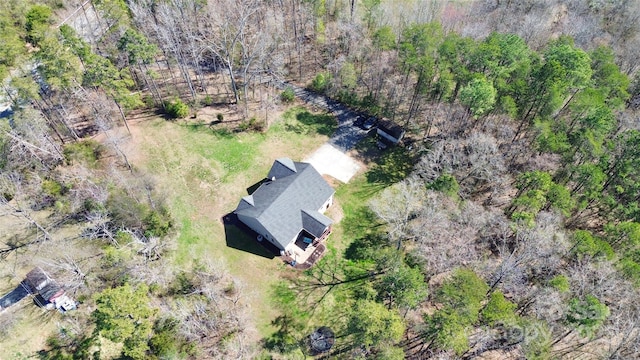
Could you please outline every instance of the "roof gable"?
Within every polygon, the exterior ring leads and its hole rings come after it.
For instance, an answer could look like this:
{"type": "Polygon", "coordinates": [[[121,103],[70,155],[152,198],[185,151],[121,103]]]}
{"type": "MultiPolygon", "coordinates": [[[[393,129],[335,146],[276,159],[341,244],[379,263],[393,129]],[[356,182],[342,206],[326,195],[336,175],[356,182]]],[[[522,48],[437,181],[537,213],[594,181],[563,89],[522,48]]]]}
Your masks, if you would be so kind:
{"type": "Polygon", "coordinates": [[[254,200],[252,195],[248,195],[244,197],[243,197],[238,206],[237,209],[238,210],[254,207],[255,205],[254,200]]]}
{"type": "Polygon", "coordinates": [[[269,172],[267,176],[268,179],[273,180],[288,176],[293,174],[297,172],[297,168],[295,164],[291,159],[287,158],[280,158],[276,159],[269,172]]]}
{"type": "Polygon", "coordinates": [[[310,233],[312,235],[316,237],[320,237],[323,233],[326,228],[332,223],[332,220],[317,211],[301,210],[302,225],[303,229],[310,233]]]}
{"type": "Polygon", "coordinates": [[[382,131],[391,136],[399,140],[403,137],[405,131],[402,127],[397,124],[386,118],[384,118],[379,121],[378,126],[378,130],[382,131]]]}

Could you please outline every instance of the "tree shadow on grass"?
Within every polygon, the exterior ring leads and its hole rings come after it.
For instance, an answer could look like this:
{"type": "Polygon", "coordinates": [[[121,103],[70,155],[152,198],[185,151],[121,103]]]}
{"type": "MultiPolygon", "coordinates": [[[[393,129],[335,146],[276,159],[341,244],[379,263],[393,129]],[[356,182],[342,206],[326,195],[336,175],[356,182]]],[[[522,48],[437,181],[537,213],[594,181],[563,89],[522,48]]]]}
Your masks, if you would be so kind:
{"type": "Polygon", "coordinates": [[[303,330],[303,324],[292,316],[286,314],[276,317],[270,324],[278,329],[275,332],[267,337],[262,339],[261,342],[265,349],[282,354],[289,354],[293,352],[297,349],[302,349],[303,342],[295,337],[303,330]]]}
{"type": "Polygon", "coordinates": [[[368,199],[388,186],[389,184],[382,182],[375,182],[371,183],[366,183],[359,187],[355,192],[356,196],[362,199],[368,199]]]}
{"type": "Polygon", "coordinates": [[[278,249],[274,246],[267,242],[260,243],[256,240],[257,234],[239,221],[234,213],[229,213],[222,217],[224,226],[226,243],[228,247],[232,248],[266,258],[271,259],[279,255],[278,249]]]}
{"type": "Polygon", "coordinates": [[[403,148],[396,147],[383,154],[376,164],[366,173],[367,182],[371,184],[377,183],[386,186],[399,182],[406,178],[413,169],[414,161],[413,157],[408,154],[403,148]]]}
{"type": "Polygon", "coordinates": [[[353,210],[352,213],[346,215],[342,220],[342,226],[345,232],[345,234],[351,238],[357,238],[365,236],[367,234],[374,233],[380,230],[383,225],[375,214],[367,206],[362,206],[353,210]]]}
{"type": "Polygon", "coordinates": [[[221,127],[215,126],[221,122],[215,121],[207,123],[191,123],[180,125],[185,128],[190,132],[205,132],[223,139],[229,139],[234,137],[232,131],[225,127],[221,127]]]}
{"type": "Polygon", "coordinates": [[[296,119],[302,124],[303,124],[311,130],[319,134],[328,136],[332,135],[335,131],[336,127],[336,121],[334,117],[329,115],[323,114],[313,114],[309,112],[306,111],[296,114],[296,119]]]}

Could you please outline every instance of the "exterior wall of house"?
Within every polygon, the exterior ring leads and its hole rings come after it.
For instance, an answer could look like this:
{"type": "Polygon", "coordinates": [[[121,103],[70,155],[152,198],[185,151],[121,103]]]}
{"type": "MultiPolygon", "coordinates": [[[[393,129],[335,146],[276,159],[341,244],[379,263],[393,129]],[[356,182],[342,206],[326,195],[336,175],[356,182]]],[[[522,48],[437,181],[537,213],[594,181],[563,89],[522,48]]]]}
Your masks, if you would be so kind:
{"type": "Polygon", "coordinates": [[[318,210],[318,212],[323,213],[332,205],[333,201],[333,196],[335,195],[331,195],[331,196],[318,210]]]}
{"type": "Polygon", "coordinates": [[[289,243],[284,250],[287,251],[291,251],[295,245],[296,247],[295,242],[298,236],[298,234],[296,234],[296,236],[292,239],[291,239],[289,243]]]}
{"type": "Polygon", "coordinates": [[[268,241],[273,244],[279,249],[284,250],[278,242],[276,242],[272,235],[267,231],[257,219],[250,217],[245,216],[238,214],[238,219],[254,231],[259,234],[263,236],[265,240],[262,241],[268,241]]]}

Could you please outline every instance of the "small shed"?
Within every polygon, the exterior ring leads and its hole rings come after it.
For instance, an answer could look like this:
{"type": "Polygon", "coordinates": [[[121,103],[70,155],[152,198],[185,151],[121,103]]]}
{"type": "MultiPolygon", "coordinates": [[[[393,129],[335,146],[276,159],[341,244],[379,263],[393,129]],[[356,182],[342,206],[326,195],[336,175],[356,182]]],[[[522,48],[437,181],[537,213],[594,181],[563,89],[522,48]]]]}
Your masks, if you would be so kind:
{"type": "Polygon", "coordinates": [[[405,134],[405,130],[403,128],[387,118],[382,118],[378,123],[377,132],[378,136],[379,136],[385,140],[391,142],[392,144],[396,144],[403,138],[405,134]]]}

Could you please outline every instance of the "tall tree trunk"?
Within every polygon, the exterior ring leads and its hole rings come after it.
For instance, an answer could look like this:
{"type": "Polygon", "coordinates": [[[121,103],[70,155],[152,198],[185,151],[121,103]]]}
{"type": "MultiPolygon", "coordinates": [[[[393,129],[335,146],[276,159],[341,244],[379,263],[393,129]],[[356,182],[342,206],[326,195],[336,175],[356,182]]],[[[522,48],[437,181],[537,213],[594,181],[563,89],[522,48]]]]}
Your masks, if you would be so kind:
{"type": "Polygon", "coordinates": [[[118,109],[123,121],[126,128],[130,136],[131,134],[131,132],[124,112],[120,104],[114,99],[115,100],[113,100],[118,109]]]}

